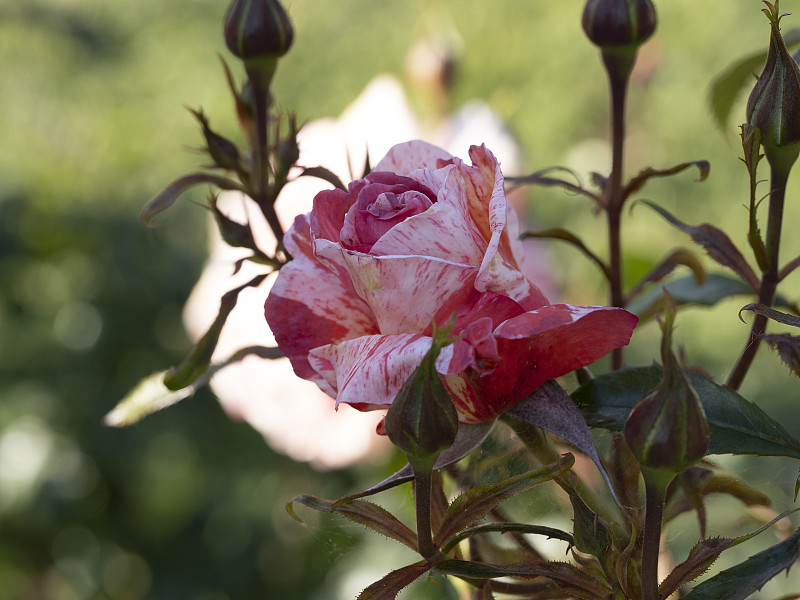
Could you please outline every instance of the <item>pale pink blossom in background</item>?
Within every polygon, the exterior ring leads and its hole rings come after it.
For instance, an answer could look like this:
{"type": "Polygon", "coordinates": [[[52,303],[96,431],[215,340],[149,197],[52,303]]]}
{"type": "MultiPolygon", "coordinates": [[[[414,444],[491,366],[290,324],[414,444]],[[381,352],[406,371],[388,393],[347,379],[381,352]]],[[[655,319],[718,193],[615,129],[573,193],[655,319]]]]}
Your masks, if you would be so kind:
{"type": "MultiPolygon", "coordinates": [[[[366,459],[380,460],[391,450],[387,439],[374,433],[383,413],[361,413],[344,404],[335,412],[334,401],[310,382],[296,377],[287,359],[269,360],[250,357],[215,374],[210,385],[230,417],[247,421],[263,435],[272,448],[299,461],[307,461],[320,468],[338,468],[366,459]]],[[[520,160],[518,148],[493,111],[483,103],[473,102],[424,132],[409,106],[400,82],[389,76],[380,76],[373,80],[354,103],[346,109],[338,120],[325,119],[306,124],[299,133],[300,166],[324,166],[337,174],[345,183],[361,176],[368,150],[373,166],[396,143],[421,138],[441,146],[455,156],[464,157],[470,145],[483,143],[492,148],[506,172],[517,172],[520,160]]],[[[197,340],[207,329],[218,312],[220,295],[262,273],[264,268],[246,261],[240,272],[232,276],[234,262],[249,252],[224,245],[214,225],[210,234],[211,253],[206,267],[185,308],[184,320],[191,337],[197,340]]],[[[244,289],[223,330],[213,361],[222,361],[240,348],[251,345],[276,345],[264,320],[262,307],[275,277],[271,275],[258,289],[244,289]]],[[[284,228],[288,229],[296,215],[309,212],[316,193],[331,186],[318,179],[304,177],[287,185],[275,206],[284,228]]],[[[237,221],[251,220],[259,245],[270,253],[275,243],[256,206],[249,199],[227,192],[219,201],[223,211],[237,221]]],[[[544,264],[532,264],[523,271],[547,293],[551,294],[544,264]]]]}

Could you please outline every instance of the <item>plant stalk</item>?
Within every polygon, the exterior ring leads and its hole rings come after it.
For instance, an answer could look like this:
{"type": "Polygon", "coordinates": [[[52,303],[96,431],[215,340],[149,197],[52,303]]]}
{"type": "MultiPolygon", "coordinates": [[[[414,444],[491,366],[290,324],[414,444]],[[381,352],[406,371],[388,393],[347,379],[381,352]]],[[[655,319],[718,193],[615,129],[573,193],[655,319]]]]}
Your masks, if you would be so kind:
{"type": "Polygon", "coordinates": [[[643,468],[646,500],[641,569],[642,600],[659,600],[658,583],[658,567],[661,535],[666,489],[671,477],[649,471],[643,468]]]}
{"type": "Polygon", "coordinates": [[[414,490],[418,544],[418,550],[421,556],[428,560],[432,559],[437,552],[432,539],[431,516],[432,472],[430,469],[414,469],[414,490]]]}
{"type": "MultiPolygon", "coordinates": [[[[767,229],[765,245],[769,264],[767,270],[763,272],[759,290],[758,303],[766,306],[771,307],[774,300],[779,279],[779,253],[783,216],[785,194],[789,170],[772,167],[770,180],[771,186],[769,203],[767,229]]],[[[750,334],[744,349],[728,379],[727,386],[734,390],[739,389],[756,355],[767,326],[767,317],[757,313],[754,319],[750,334]]]]}

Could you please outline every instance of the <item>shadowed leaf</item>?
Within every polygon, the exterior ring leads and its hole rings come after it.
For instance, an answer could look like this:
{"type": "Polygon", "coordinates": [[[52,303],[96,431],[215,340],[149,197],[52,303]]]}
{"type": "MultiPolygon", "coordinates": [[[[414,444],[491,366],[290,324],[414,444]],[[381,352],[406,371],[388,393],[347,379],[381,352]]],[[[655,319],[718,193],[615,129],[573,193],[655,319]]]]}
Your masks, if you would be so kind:
{"type": "Polygon", "coordinates": [[[550,380],[544,384],[529,396],[516,404],[508,411],[506,415],[527,423],[538,426],[564,439],[586,454],[595,463],[613,495],[615,495],[614,488],[608,475],[600,460],[595,444],[585,420],[581,412],[567,393],[557,382],[550,380]]]}
{"type": "Polygon", "coordinates": [[[684,162],[680,164],[666,169],[655,169],[651,167],[646,168],[641,171],[626,184],[622,192],[623,200],[642,188],[648,180],[654,177],[666,177],[680,172],[692,167],[696,167],[699,172],[699,177],[698,181],[703,181],[708,177],[710,170],[710,162],[704,160],[684,162]]]}
{"type": "Polygon", "coordinates": [[[702,265],[694,253],[685,249],[678,249],[673,251],[640,280],[626,295],[625,300],[625,305],[629,304],[631,300],[640,294],[646,285],[660,281],[671,273],[677,266],[682,265],[689,267],[693,272],[695,281],[698,286],[702,286],[706,280],[706,274],[702,265]]]}
{"type": "MultiPolygon", "coordinates": [[[[800,458],[800,443],[781,425],[771,418],[758,407],[729,388],[718,385],[699,375],[687,373],[689,379],[697,392],[709,423],[711,435],[708,454],[751,454],[800,458]]],[[[647,367],[630,368],[599,376],[573,392],[572,398],[584,414],[589,424],[618,432],[622,430],[629,413],[638,400],[657,385],[661,378],[662,370],[658,364],[647,367]]]]}
{"type": "Polygon", "coordinates": [[[536,238],[549,239],[554,239],[564,241],[575,247],[591,260],[598,265],[607,278],[611,276],[607,265],[590,250],[589,250],[579,238],[567,230],[560,228],[552,228],[534,232],[526,232],[520,235],[520,239],[536,238]]]}
{"type": "Polygon", "coordinates": [[[789,334],[772,334],[763,336],[763,341],[776,351],[782,360],[790,369],[795,375],[800,376],[800,336],[793,336],[789,334]]]}
{"type": "Polygon", "coordinates": [[[142,211],[141,219],[145,226],[151,226],[151,222],[154,217],[171,207],[180,195],[189,188],[204,183],[214,185],[224,190],[236,190],[243,191],[240,185],[234,181],[225,177],[206,173],[198,172],[181,177],[173,181],[149,202],[142,211]]]}
{"type": "Polygon", "coordinates": [[[743,562],[722,572],[697,586],[685,596],[683,600],[718,600],[722,598],[726,600],[744,600],[761,588],[764,584],[784,570],[788,570],[800,556],[800,529],[785,540],[755,555],[743,562]]]}
{"type": "Polygon", "coordinates": [[[402,589],[408,586],[425,573],[430,570],[431,566],[425,561],[421,561],[393,571],[380,580],[372,584],[362,591],[357,598],[357,600],[394,600],[402,589]]]}
{"type": "Polygon", "coordinates": [[[458,543],[463,540],[478,534],[494,532],[501,533],[514,532],[546,536],[549,539],[560,539],[567,542],[571,548],[574,544],[574,540],[572,535],[563,531],[551,527],[525,524],[523,523],[512,523],[505,522],[501,523],[489,523],[469,528],[452,537],[442,549],[442,552],[446,554],[458,543]]]}
{"type": "Polygon", "coordinates": [[[640,201],[657,212],[675,227],[690,236],[694,242],[703,247],[711,258],[720,264],[732,270],[756,292],[759,287],[759,279],[744,257],[727,235],[721,230],[707,223],[697,226],[692,226],[684,223],[664,209],[649,201],[644,200],[640,201]]]}
{"type": "Polygon", "coordinates": [[[298,177],[313,177],[321,179],[331,184],[335,187],[347,192],[347,188],[338,176],[325,167],[318,166],[314,167],[304,168],[298,177]]]}
{"type": "Polygon", "coordinates": [[[571,594],[585,600],[604,600],[613,592],[606,584],[574,565],[564,562],[537,561],[533,562],[505,564],[491,564],[457,560],[445,560],[435,565],[431,571],[435,574],[442,574],[455,576],[467,579],[493,579],[503,577],[512,577],[527,578],[546,577],[558,583],[560,591],[567,595],[571,594]]]}

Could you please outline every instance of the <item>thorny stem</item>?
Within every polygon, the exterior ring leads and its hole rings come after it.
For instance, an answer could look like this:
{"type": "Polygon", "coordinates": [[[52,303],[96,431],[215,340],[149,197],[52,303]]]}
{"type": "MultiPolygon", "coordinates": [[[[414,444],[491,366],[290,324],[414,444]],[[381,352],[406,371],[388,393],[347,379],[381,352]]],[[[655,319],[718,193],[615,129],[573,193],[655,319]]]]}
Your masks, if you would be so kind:
{"type": "MultiPolygon", "coordinates": [[[[771,186],[766,237],[766,250],[769,263],[768,269],[763,273],[759,290],[758,303],[769,307],[773,303],[779,279],[779,253],[785,193],[789,170],[771,168],[771,186]]],[[[727,381],[727,386],[734,390],[738,390],[742,383],[754,359],[767,326],[767,317],[758,313],[754,319],[751,331],[746,345],[727,381]]]]}

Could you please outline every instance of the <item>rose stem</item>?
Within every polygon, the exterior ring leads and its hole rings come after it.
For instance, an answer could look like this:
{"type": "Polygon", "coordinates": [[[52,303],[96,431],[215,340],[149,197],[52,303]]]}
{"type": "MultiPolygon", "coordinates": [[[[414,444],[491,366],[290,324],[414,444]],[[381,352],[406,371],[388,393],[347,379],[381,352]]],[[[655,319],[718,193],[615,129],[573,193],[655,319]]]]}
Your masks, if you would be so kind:
{"type": "MultiPolygon", "coordinates": [[[[768,270],[763,273],[759,289],[758,303],[769,307],[773,303],[778,282],[778,262],[785,193],[789,169],[773,168],[771,170],[771,183],[766,240],[766,248],[769,264],[768,270]]],[[[752,363],[766,329],[767,317],[760,314],[756,314],[747,343],[727,382],[727,386],[734,390],[738,390],[742,383],[752,363]]]]}
{"type": "Polygon", "coordinates": [[[646,501],[643,537],[641,570],[642,600],[659,600],[658,583],[658,567],[662,524],[666,489],[671,477],[643,469],[646,501]]]}
{"type": "Polygon", "coordinates": [[[418,543],[418,550],[421,556],[426,559],[430,559],[435,555],[436,550],[432,540],[431,519],[432,470],[428,469],[414,469],[414,490],[416,514],[418,543]]]}

